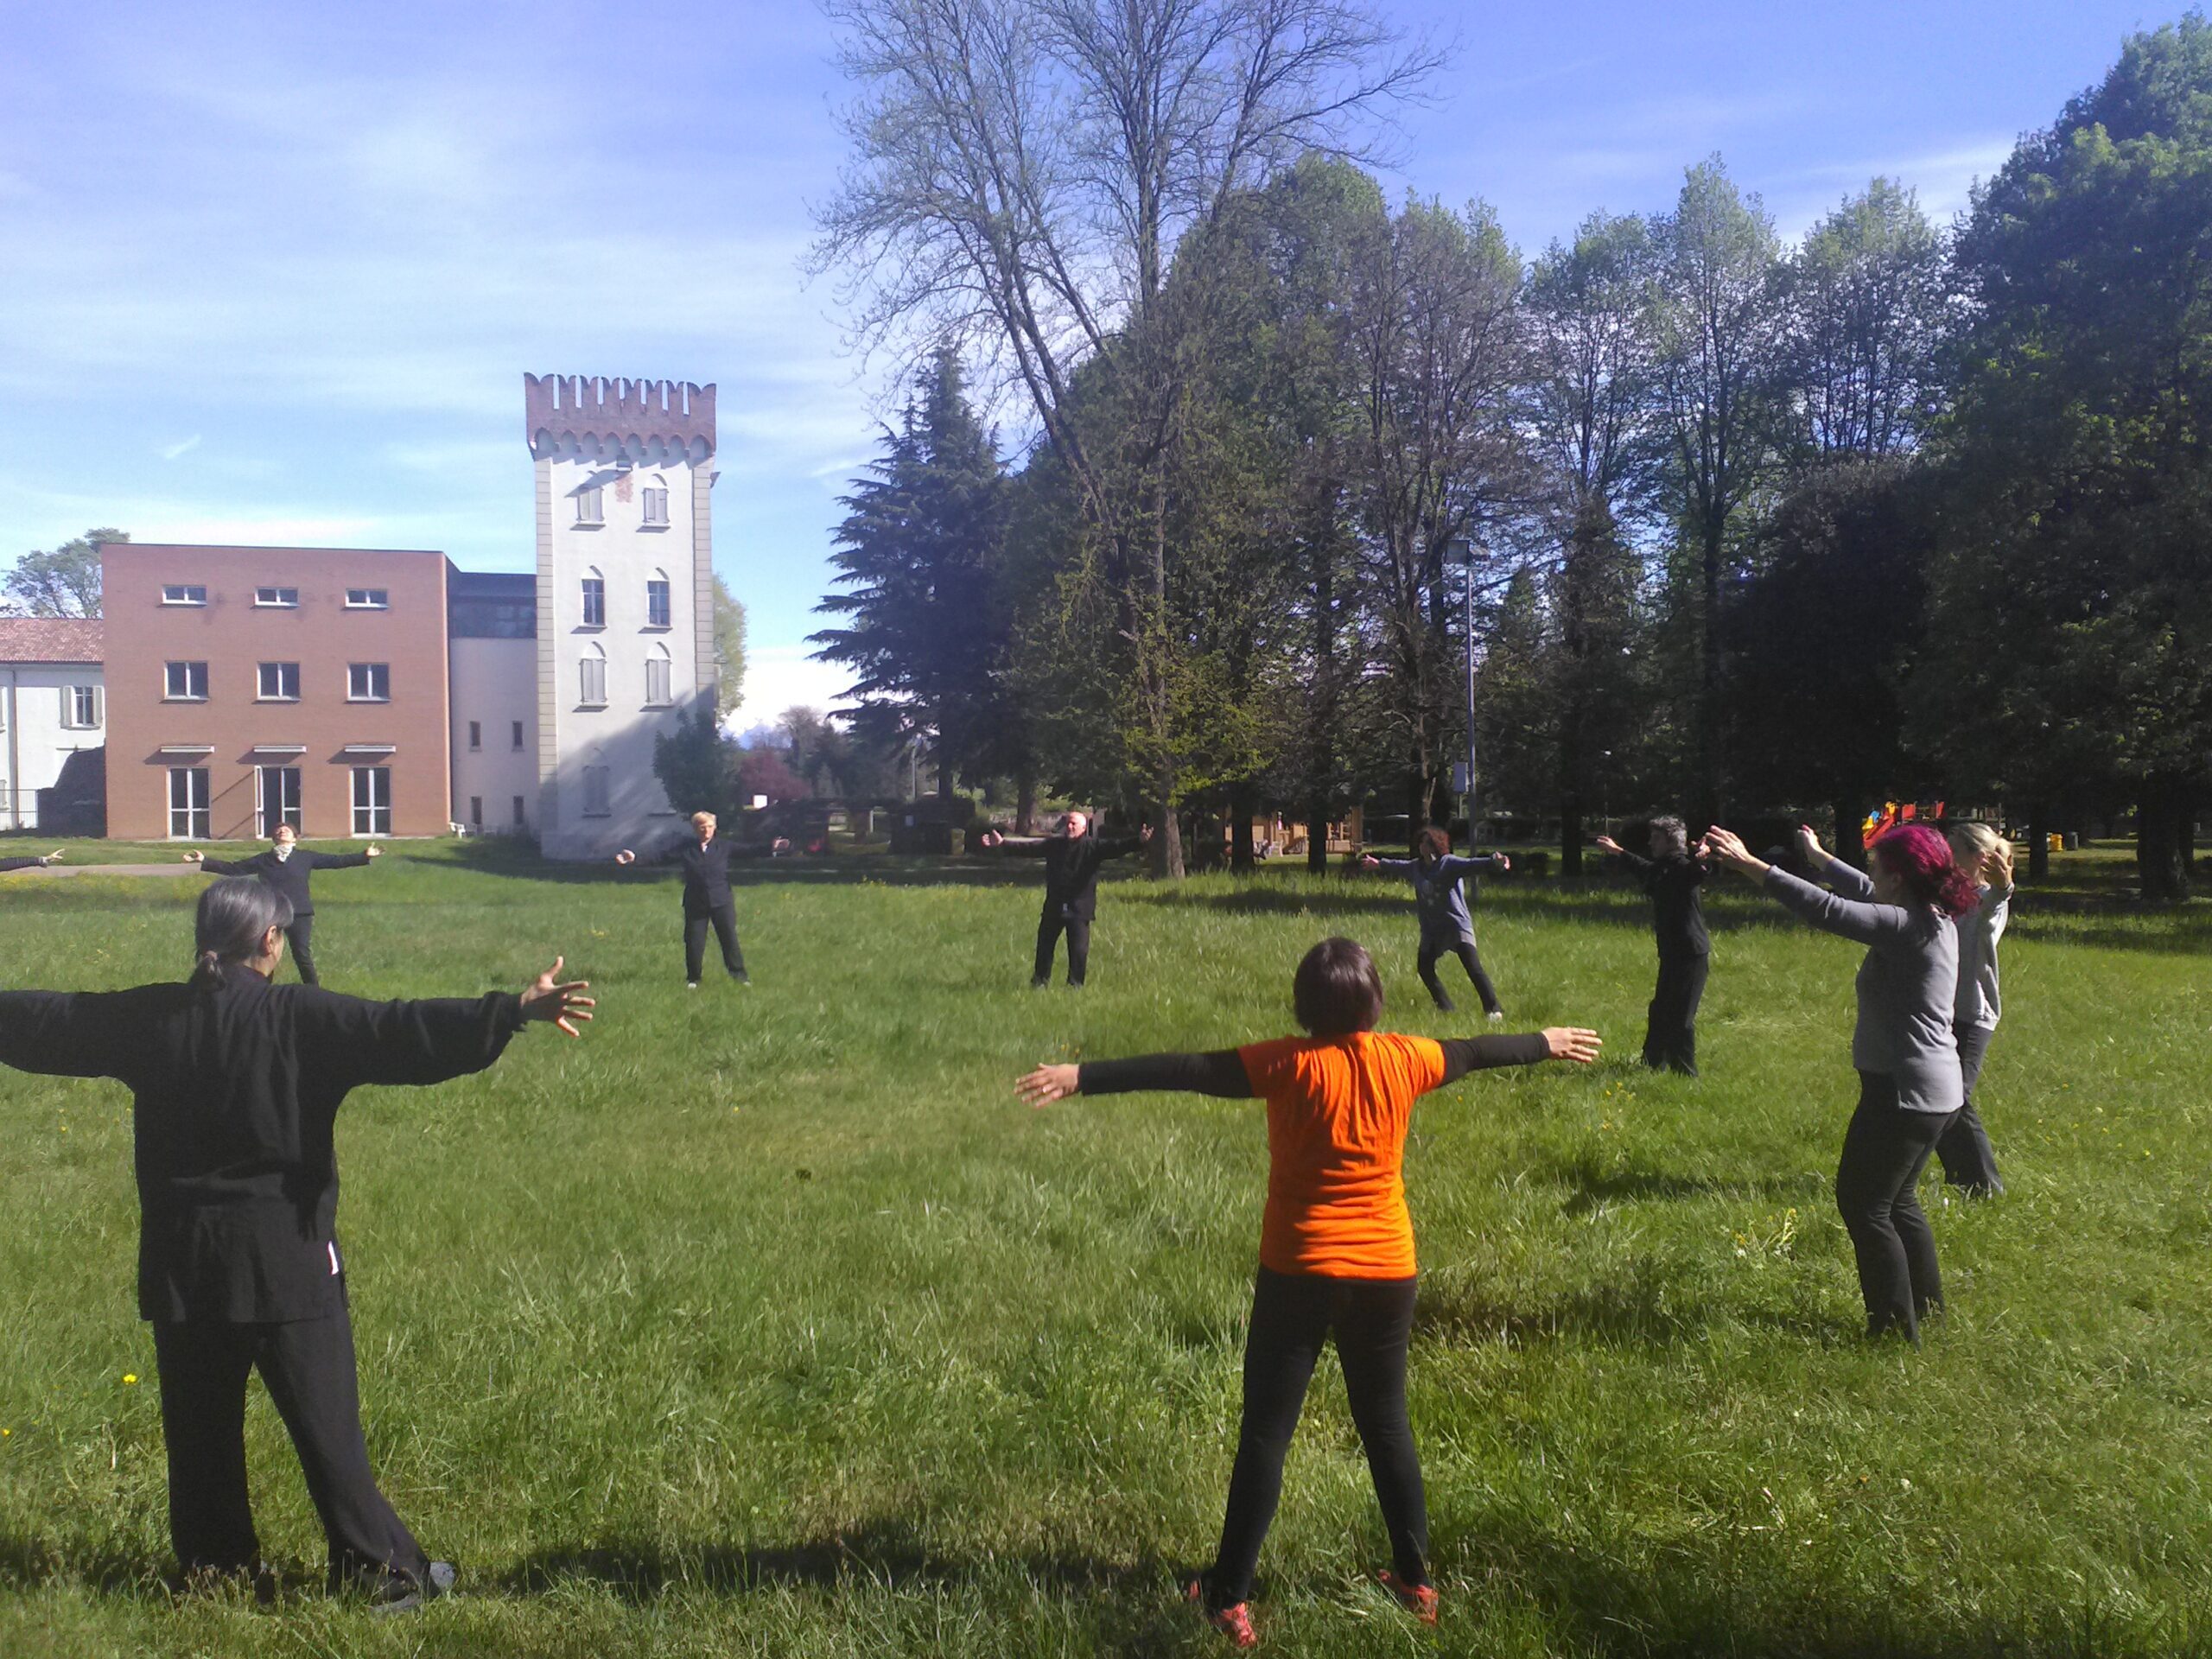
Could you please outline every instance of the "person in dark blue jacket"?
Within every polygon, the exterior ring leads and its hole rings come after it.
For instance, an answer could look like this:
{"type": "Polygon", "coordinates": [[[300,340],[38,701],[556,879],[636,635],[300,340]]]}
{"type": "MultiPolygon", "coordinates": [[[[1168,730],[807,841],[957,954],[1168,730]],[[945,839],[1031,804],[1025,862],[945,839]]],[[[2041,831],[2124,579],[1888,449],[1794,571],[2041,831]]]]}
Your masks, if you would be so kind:
{"type": "Polygon", "coordinates": [[[1459,958],[1492,1023],[1502,1022],[1504,1017],[1497,994],[1478,955],[1472,919],[1463,883],[1484,872],[1510,870],[1509,855],[1453,856],[1447,832],[1433,824],[1422,831],[1413,860],[1387,860],[1364,855],[1361,867],[1404,876],[1414,885],[1420,929],[1418,971],[1438,1010],[1452,1013],[1455,1007],[1436,972],[1437,962],[1447,953],[1459,958]]]}
{"type": "Polygon", "coordinates": [[[426,1084],[488,1068],[524,1023],[550,1020],[573,1037],[593,1015],[584,982],[561,982],[561,959],[518,995],[376,1003],[303,986],[273,987],[290,909],[282,893],[259,880],[221,880],[201,893],[195,922],[197,962],[191,979],[109,993],[0,992],[0,1064],[29,1073],[115,1079],[132,1090],[140,1225],[138,1311],[153,1327],[168,1461],[172,1542],[188,1580],[237,1576],[267,1584],[247,1494],[244,1423],[248,1376],[257,1369],[291,1436],[327,1538],[332,1587],[365,1589],[384,1610],[410,1609],[451,1586],[451,1565],[432,1561],[377,1487],[363,1436],[344,1262],[335,1229],[334,1116],[350,1090],[363,1084],[426,1084]]]}
{"type": "MultiPolygon", "coordinates": [[[[675,842],[646,863],[677,863],[682,869],[685,976],[689,988],[697,989],[703,965],[706,937],[710,925],[715,934],[728,977],[742,985],[751,983],[736,931],[728,872],[730,860],[746,855],[734,843],[719,837],[717,818],[703,810],[690,815],[691,834],[675,842]]],[[[639,861],[634,850],[625,849],[615,855],[618,865],[628,867],[639,861]]]]}

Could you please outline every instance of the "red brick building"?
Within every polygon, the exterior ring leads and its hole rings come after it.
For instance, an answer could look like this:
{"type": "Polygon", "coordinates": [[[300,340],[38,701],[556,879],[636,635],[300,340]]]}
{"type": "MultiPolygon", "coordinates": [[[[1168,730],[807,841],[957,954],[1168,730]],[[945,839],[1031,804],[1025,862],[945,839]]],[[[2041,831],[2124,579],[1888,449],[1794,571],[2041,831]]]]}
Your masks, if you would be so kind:
{"type": "Polygon", "coordinates": [[[103,545],[108,835],[118,838],[195,841],[257,837],[287,821],[308,839],[439,835],[448,828],[451,785],[445,556],[435,551],[192,546],[130,543],[103,545]]]}

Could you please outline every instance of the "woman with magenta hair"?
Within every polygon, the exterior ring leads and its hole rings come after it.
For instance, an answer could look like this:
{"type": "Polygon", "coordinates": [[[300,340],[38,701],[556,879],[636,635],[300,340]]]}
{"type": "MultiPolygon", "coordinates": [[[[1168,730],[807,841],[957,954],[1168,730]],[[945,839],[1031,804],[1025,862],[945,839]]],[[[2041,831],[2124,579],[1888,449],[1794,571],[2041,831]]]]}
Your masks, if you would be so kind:
{"type": "Polygon", "coordinates": [[[1575,1027],[1445,1040],[1380,1033],[1382,982],[1368,952],[1340,937],[1314,945],[1294,972],[1294,1016],[1308,1033],[1210,1052],[1037,1066],[1016,1087],[1036,1107],[1071,1096],[1172,1090],[1266,1101],[1270,1167],[1243,1375],[1243,1419],[1215,1564],[1185,1587],[1185,1596],[1238,1648],[1256,1643],[1248,1605],[1259,1554],[1279,1503],[1284,1460],[1320,1350],[1332,1339],[1392,1548],[1394,1568],[1379,1575],[1383,1588],[1424,1624],[1435,1624],[1439,1600],[1428,1576],[1425,1494],[1406,1408],[1407,1363],[1416,1287],[1414,1243],[1402,1177],[1404,1147],[1414,1101],[1474,1070],[1560,1059],[1588,1065],[1601,1050],[1597,1033],[1575,1027]]]}
{"type": "Polygon", "coordinates": [[[1907,824],[1878,836],[1869,847],[1872,879],[1826,852],[1809,827],[1797,832],[1802,856],[1835,891],[1815,886],[1751,855],[1738,836],[1717,827],[1707,831],[1702,849],[1764,887],[1783,906],[1813,925],[1868,946],[1856,980],[1858,1011],[1851,1054],[1860,1079],[1859,1099],[1846,1135],[1836,1179],[1837,1205],[1854,1248],[1871,1338],[1897,1331],[1916,1344],[1920,1318],[1942,1306],[1943,1297],[1933,1233],[1916,1195],[1918,1179],[1965,1097],[1953,1021],[1959,964],[1958,919],[1975,906],[1975,889],[1939,832],[1907,824]]]}

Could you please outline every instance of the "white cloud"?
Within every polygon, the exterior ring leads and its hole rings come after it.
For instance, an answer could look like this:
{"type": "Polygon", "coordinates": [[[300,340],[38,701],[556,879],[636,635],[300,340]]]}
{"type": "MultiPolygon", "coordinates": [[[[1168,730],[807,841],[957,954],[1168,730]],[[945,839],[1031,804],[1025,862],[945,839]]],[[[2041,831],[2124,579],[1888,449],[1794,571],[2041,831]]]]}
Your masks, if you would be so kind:
{"type": "Polygon", "coordinates": [[[843,665],[812,661],[807,655],[810,647],[801,645],[748,648],[742,702],[731,721],[737,729],[773,719],[791,706],[808,706],[827,712],[839,705],[842,693],[852,682],[851,671],[843,665]]]}
{"type": "Polygon", "coordinates": [[[202,435],[195,434],[192,436],[181,442],[162,446],[156,451],[165,461],[174,461],[198,448],[202,443],[202,435]]]}

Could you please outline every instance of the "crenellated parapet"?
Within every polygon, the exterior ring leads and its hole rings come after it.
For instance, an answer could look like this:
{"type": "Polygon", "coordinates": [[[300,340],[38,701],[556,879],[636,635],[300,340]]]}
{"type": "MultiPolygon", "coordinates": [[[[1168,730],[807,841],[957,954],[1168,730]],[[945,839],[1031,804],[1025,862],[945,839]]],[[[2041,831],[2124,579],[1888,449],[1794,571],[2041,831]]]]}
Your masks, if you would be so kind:
{"type": "Polygon", "coordinates": [[[715,451],[715,386],[683,382],[525,373],[526,434],[533,458],[651,464],[704,461],[715,451]]]}

